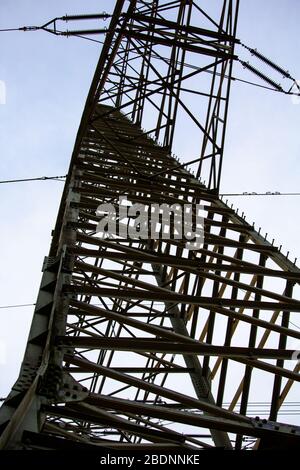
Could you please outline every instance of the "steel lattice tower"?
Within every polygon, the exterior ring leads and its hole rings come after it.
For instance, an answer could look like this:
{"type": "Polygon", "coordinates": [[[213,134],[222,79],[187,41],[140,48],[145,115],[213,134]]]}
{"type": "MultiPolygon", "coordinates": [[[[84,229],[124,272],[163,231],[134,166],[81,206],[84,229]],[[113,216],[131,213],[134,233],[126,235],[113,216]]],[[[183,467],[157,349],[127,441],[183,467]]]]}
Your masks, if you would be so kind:
{"type": "Polygon", "coordinates": [[[235,53],[238,0],[219,0],[219,18],[211,18],[201,0],[117,0],[83,113],[60,206],[49,255],[44,262],[42,280],[20,375],[0,411],[1,449],[149,449],[200,449],[212,446],[241,449],[244,437],[253,439],[254,447],[291,446],[300,442],[300,429],[296,426],[278,423],[277,414],[291,388],[299,386],[299,364],[288,362],[293,352],[288,342],[300,338],[300,334],[290,322],[293,314],[300,311],[300,301],[296,299],[300,270],[218,197],[232,69],[235,53]],[[133,204],[203,204],[205,213],[205,235],[203,248],[188,251],[184,241],[174,238],[162,239],[100,238],[95,231],[101,217],[96,208],[103,203],[117,205],[120,195],[133,204]],[[197,171],[193,173],[171,153],[185,143],[194,144],[199,151],[192,162],[197,171]],[[249,417],[249,400],[262,395],[269,404],[269,421],[249,417]]]}

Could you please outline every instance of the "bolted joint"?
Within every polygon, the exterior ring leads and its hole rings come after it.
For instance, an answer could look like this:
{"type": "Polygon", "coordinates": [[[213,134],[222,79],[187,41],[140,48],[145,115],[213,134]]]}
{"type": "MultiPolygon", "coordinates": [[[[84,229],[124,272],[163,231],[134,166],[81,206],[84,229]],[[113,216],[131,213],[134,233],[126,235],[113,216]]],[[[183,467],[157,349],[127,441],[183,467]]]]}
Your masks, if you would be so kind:
{"type": "Polygon", "coordinates": [[[72,273],[73,271],[75,259],[75,255],[71,254],[66,251],[66,253],[65,253],[62,265],[62,271],[65,273],[72,273]]]}
{"type": "Polygon", "coordinates": [[[300,438],[300,426],[270,421],[266,419],[261,419],[260,417],[256,416],[255,418],[251,418],[252,425],[256,428],[259,428],[267,431],[271,431],[274,433],[278,433],[283,436],[287,436],[291,435],[296,436],[300,438]]]}
{"type": "Polygon", "coordinates": [[[61,387],[63,376],[62,368],[55,364],[49,364],[43,377],[41,377],[37,392],[38,394],[47,398],[47,399],[54,400],[58,397],[58,393],[61,387]]]}
{"type": "Polygon", "coordinates": [[[37,392],[39,395],[45,397],[53,403],[58,402],[62,402],[81,401],[87,398],[89,394],[88,389],[79,383],[69,374],[63,371],[62,367],[60,367],[54,364],[49,364],[44,376],[40,380],[37,392]]]}
{"type": "Polygon", "coordinates": [[[63,379],[61,383],[61,386],[59,390],[57,396],[58,394],[59,401],[67,402],[78,401],[82,401],[88,397],[89,393],[88,388],[84,387],[79,383],[68,373],[64,372],[63,375],[63,379]]]}
{"type": "Polygon", "coordinates": [[[49,271],[54,272],[58,272],[60,260],[60,256],[57,256],[53,257],[45,257],[43,262],[42,271],[42,272],[49,271]]]}

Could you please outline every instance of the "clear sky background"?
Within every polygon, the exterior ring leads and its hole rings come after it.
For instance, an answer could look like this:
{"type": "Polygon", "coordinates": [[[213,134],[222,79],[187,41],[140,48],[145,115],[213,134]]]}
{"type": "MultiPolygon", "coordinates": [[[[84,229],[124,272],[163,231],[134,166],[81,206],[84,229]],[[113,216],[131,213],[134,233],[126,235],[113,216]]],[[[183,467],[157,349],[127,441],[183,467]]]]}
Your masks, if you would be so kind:
{"type": "MultiPolygon", "coordinates": [[[[43,32],[0,32],[0,78],[6,85],[6,104],[0,104],[0,142],[1,148],[0,179],[28,178],[37,176],[66,174],[81,115],[100,49],[98,44],[76,38],[56,37],[43,32]]],[[[221,192],[268,191],[299,192],[300,167],[299,161],[300,147],[299,141],[300,105],[293,104],[291,97],[234,81],[231,96],[221,192]]],[[[35,303],[40,281],[43,259],[47,254],[63,185],[60,181],[0,184],[1,229],[0,236],[1,265],[0,280],[1,299],[0,306],[35,303]]],[[[300,2],[296,0],[241,0],[238,36],[244,43],[257,49],[286,69],[296,78],[300,78],[300,41],[299,32],[300,2]]],[[[300,219],[299,210],[300,196],[272,196],[227,198],[248,215],[246,220],[253,221],[278,245],[282,244],[284,253],[289,250],[291,259],[298,257],[300,262],[299,235],[300,219]]],[[[112,11],[114,0],[53,0],[46,2],[35,0],[2,0],[0,4],[0,28],[18,27],[26,25],[38,25],[58,15],[112,11]]],[[[5,397],[16,378],[26,343],[33,307],[1,308],[0,353],[0,396],[5,397]]],[[[234,76],[262,83],[236,63],[234,70],[234,76]]],[[[249,54],[239,48],[240,58],[251,59],[249,54]]],[[[282,77],[270,74],[287,87],[282,77]]]]}

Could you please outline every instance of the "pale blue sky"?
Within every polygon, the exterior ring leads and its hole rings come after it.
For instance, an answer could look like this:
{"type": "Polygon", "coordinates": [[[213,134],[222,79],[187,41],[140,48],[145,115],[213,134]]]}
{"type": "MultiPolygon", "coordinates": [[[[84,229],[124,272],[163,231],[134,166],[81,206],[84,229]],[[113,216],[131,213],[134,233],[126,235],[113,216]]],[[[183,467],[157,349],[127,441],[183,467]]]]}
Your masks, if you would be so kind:
{"type": "MultiPolygon", "coordinates": [[[[66,174],[83,107],[99,53],[99,45],[76,38],[60,38],[42,32],[28,33],[1,33],[0,80],[6,81],[7,103],[0,106],[0,140],[1,144],[0,179],[21,178],[46,175],[66,174]]],[[[293,105],[290,97],[234,81],[232,88],[221,192],[266,191],[299,191],[299,158],[300,148],[299,139],[300,105],[293,105]]],[[[40,280],[43,257],[48,253],[51,231],[54,225],[63,183],[51,181],[1,185],[1,280],[1,305],[21,304],[35,302],[40,280]]],[[[300,79],[300,41],[299,34],[300,2],[296,0],[241,0],[238,36],[247,45],[255,47],[300,79]]],[[[259,226],[287,250],[291,251],[291,257],[298,256],[300,262],[299,237],[300,218],[298,209],[300,197],[229,198],[232,202],[247,214],[250,221],[256,221],[259,226]]],[[[0,6],[0,28],[40,24],[53,17],[70,14],[112,11],[114,0],[54,0],[46,2],[35,0],[2,0],[0,6]]],[[[5,364],[0,364],[0,396],[6,395],[16,377],[22,357],[33,308],[0,309],[2,331],[0,337],[8,350],[5,364]]],[[[244,71],[240,65],[235,64],[234,76],[256,81],[255,77],[244,71]]],[[[249,59],[250,55],[240,49],[242,58],[249,59]]],[[[286,82],[278,77],[282,84],[286,82]]]]}

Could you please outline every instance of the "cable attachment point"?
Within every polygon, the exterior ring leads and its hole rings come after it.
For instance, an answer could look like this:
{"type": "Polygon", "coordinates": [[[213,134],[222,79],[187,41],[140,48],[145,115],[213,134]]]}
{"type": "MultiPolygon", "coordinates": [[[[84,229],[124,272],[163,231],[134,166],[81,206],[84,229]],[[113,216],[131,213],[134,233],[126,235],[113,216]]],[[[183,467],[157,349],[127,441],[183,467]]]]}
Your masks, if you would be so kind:
{"type": "Polygon", "coordinates": [[[239,59],[239,61],[243,66],[243,67],[247,69],[253,73],[266,82],[278,91],[282,92],[284,91],[281,85],[281,84],[276,83],[276,82],[267,76],[251,65],[247,62],[243,61],[239,59]]]}
{"type": "Polygon", "coordinates": [[[41,29],[41,27],[35,26],[26,26],[18,28],[19,30],[24,31],[33,31],[41,29]]]}
{"type": "Polygon", "coordinates": [[[252,55],[272,68],[282,75],[283,77],[288,78],[292,80],[294,80],[292,76],[290,75],[289,71],[284,70],[283,68],[276,64],[258,51],[256,50],[258,49],[251,48],[242,43],[241,44],[242,46],[248,50],[251,54],[252,55]]]}

